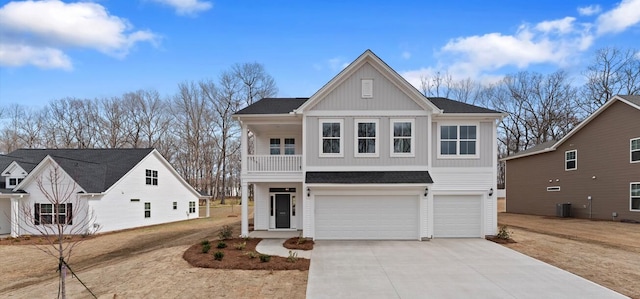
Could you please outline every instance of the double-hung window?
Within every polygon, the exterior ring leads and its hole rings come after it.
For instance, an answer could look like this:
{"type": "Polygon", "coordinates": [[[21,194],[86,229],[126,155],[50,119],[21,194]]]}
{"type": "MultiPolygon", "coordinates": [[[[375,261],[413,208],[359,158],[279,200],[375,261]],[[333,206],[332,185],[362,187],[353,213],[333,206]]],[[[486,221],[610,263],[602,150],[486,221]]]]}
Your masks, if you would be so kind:
{"type": "Polygon", "coordinates": [[[357,119],[355,122],[355,135],[357,137],[355,141],[355,151],[354,156],[359,157],[377,157],[379,152],[378,149],[378,134],[377,130],[378,126],[378,119],[357,119]]]}
{"type": "Polygon", "coordinates": [[[270,141],[270,155],[280,155],[281,151],[280,150],[281,145],[280,140],[281,142],[280,138],[271,138],[270,141]]]}
{"type": "Polygon", "coordinates": [[[630,161],[631,163],[635,163],[640,162],[640,138],[630,139],[630,161]]]}
{"type": "Polygon", "coordinates": [[[158,185],[158,171],[154,170],[146,169],[145,173],[146,177],[146,185],[158,185]]]}
{"type": "Polygon", "coordinates": [[[280,154],[289,155],[294,155],[295,153],[295,138],[286,138],[282,139],[278,138],[270,138],[270,155],[282,155],[280,154]],[[282,148],[283,141],[284,139],[284,148],[282,148]]]}
{"type": "Polygon", "coordinates": [[[441,125],[439,131],[439,150],[438,152],[440,157],[461,157],[474,158],[478,157],[478,152],[477,125],[441,125]]]}
{"type": "Polygon", "coordinates": [[[149,202],[145,202],[144,205],[144,218],[150,218],[151,216],[151,203],[149,202]]]}
{"type": "Polygon", "coordinates": [[[391,145],[391,150],[390,152],[392,157],[414,156],[414,135],[413,131],[414,125],[414,119],[399,119],[393,120],[393,119],[389,122],[391,123],[390,127],[391,129],[390,136],[392,136],[391,145]]]}
{"type": "Polygon", "coordinates": [[[287,155],[294,155],[295,153],[295,139],[293,138],[285,138],[284,141],[284,154],[287,155]]]}
{"type": "Polygon", "coordinates": [[[319,122],[321,140],[320,141],[320,147],[319,151],[321,157],[342,157],[344,153],[343,152],[343,119],[320,119],[319,122]]]}
{"type": "Polygon", "coordinates": [[[573,170],[577,169],[577,150],[571,150],[565,152],[565,170],[573,170]]]}
{"type": "Polygon", "coordinates": [[[634,182],[630,184],[630,210],[633,211],[640,211],[640,182],[634,182]]]}
{"type": "Polygon", "coordinates": [[[34,225],[57,224],[63,224],[72,225],[72,203],[60,204],[53,204],[36,203],[34,206],[34,225]]]}
{"type": "Polygon", "coordinates": [[[196,202],[194,201],[190,201],[189,204],[189,213],[195,213],[196,211],[196,202]]]}

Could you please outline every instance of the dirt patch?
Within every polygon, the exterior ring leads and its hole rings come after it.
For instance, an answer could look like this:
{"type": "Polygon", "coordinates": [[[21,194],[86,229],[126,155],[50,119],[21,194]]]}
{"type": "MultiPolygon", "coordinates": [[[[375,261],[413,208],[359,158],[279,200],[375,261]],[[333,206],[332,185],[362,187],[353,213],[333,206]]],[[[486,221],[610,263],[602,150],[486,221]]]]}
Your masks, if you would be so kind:
{"type": "Polygon", "coordinates": [[[283,246],[288,249],[301,250],[312,250],[314,246],[314,241],[310,239],[306,238],[293,237],[293,238],[288,239],[284,242],[283,246]]]}
{"type": "Polygon", "coordinates": [[[500,244],[504,244],[517,243],[516,241],[511,238],[501,238],[494,236],[487,236],[486,239],[493,242],[500,244]]]}
{"type": "MultiPolygon", "coordinates": [[[[59,240],[57,237],[48,237],[50,238],[39,236],[21,236],[15,238],[11,237],[5,238],[0,239],[0,245],[45,245],[53,243],[57,244],[59,240]]],[[[74,242],[88,240],[94,237],[94,235],[81,236],[79,235],[68,235],[63,237],[63,243],[74,242]]]]}
{"type": "Polygon", "coordinates": [[[185,251],[183,258],[190,264],[195,267],[219,269],[260,270],[309,270],[310,260],[301,258],[287,258],[274,256],[270,256],[267,262],[261,260],[260,254],[256,252],[256,246],[262,239],[255,238],[249,239],[236,238],[224,241],[226,248],[216,248],[221,241],[210,241],[211,248],[208,252],[204,253],[202,243],[195,244],[185,251]],[[217,252],[221,252],[224,254],[221,260],[215,260],[213,255],[217,252]],[[244,244],[243,249],[238,249],[240,244],[244,244]]]}

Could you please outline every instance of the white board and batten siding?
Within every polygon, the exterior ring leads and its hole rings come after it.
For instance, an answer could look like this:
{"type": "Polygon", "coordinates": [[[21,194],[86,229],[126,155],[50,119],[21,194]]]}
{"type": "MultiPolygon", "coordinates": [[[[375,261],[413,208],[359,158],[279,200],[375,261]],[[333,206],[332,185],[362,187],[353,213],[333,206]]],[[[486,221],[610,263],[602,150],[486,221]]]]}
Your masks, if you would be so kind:
{"type": "Polygon", "coordinates": [[[177,221],[198,218],[198,195],[194,194],[167,166],[156,154],[151,153],[128,173],[110,188],[104,196],[88,198],[90,206],[95,214],[95,223],[100,225],[100,232],[104,232],[177,221]],[[146,169],[158,170],[158,185],[145,185],[146,169]],[[151,214],[150,218],[145,218],[145,202],[151,203],[151,214]],[[195,213],[189,213],[189,202],[195,202],[195,213]],[[177,209],[173,210],[173,202],[177,202],[177,209]]]}

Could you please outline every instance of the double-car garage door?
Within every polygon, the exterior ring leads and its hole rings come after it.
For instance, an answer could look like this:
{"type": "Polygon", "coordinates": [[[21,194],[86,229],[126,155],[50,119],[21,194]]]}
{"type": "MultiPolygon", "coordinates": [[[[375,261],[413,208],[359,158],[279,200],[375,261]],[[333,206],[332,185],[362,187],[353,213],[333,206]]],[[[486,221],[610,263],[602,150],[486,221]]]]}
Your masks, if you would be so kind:
{"type": "MultiPolygon", "coordinates": [[[[315,199],[315,239],[376,240],[415,240],[419,238],[420,215],[419,196],[384,196],[378,195],[356,196],[329,196],[317,195],[315,199]]],[[[482,237],[482,232],[482,202],[480,196],[458,196],[448,195],[444,196],[436,195],[433,200],[433,234],[434,238],[461,237],[482,237]]]]}
{"type": "Polygon", "coordinates": [[[419,201],[418,196],[391,196],[370,195],[366,196],[315,196],[315,235],[316,239],[342,239],[355,240],[359,239],[374,240],[417,240],[419,236],[419,201]]]}

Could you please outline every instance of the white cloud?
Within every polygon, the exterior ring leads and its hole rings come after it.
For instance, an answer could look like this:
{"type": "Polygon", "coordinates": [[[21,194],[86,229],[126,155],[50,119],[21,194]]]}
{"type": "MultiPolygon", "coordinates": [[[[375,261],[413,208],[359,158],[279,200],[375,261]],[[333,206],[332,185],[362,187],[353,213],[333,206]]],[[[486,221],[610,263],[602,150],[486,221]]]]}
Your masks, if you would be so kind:
{"type": "Polygon", "coordinates": [[[402,54],[402,58],[406,60],[410,59],[412,55],[409,51],[403,51],[402,54]]]}
{"type": "Polygon", "coordinates": [[[579,14],[583,16],[589,16],[597,14],[601,11],[601,7],[598,5],[589,5],[591,6],[582,7],[578,7],[577,9],[579,14]]]}
{"type": "Polygon", "coordinates": [[[341,57],[335,57],[337,58],[332,58],[326,61],[329,67],[332,71],[342,70],[343,69],[349,65],[349,62],[345,61],[346,60],[341,57]]]}
{"type": "Polygon", "coordinates": [[[159,3],[173,7],[178,15],[195,15],[198,13],[209,10],[213,7],[212,3],[207,1],[193,0],[151,0],[151,1],[159,3]]]}
{"type": "Polygon", "coordinates": [[[623,0],[617,7],[600,15],[597,20],[596,25],[598,34],[617,33],[626,30],[627,28],[640,23],[640,0],[623,0]]]}
{"type": "Polygon", "coordinates": [[[539,23],[535,26],[535,29],[541,32],[547,33],[551,33],[556,32],[561,34],[565,34],[569,33],[573,31],[575,18],[573,17],[565,17],[565,18],[557,20],[548,21],[544,21],[539,23]]]}
{"type": "Polygon", "coordinates": [[[67,3],[57,0],[41,1],[10,2],[0,8],[0,43],[3,49],[10,49],[22,51],[18,53],[1,53],[0,58],[0,64],[17,66],[31,64],[41,67],[53,67],[69,69],[71,65],[70,59],[62,51],[67,48],[89,48],[119,58],[125,57],[136,43],[147,41],[155,44],[158,38],[153,32],[145,30],[132,31],[133,27],[126,19],[111,15],[101,4],[87,2],[67,3]],[[23,60],[11,60],[11,57],[22,57],[23,60]],[[25,59],[32,56],[34,60],[25,59]]]}

